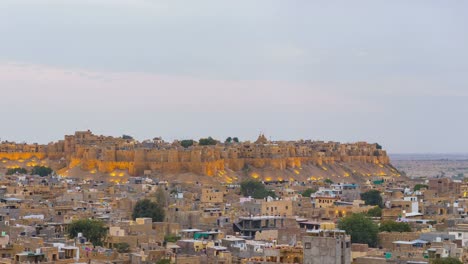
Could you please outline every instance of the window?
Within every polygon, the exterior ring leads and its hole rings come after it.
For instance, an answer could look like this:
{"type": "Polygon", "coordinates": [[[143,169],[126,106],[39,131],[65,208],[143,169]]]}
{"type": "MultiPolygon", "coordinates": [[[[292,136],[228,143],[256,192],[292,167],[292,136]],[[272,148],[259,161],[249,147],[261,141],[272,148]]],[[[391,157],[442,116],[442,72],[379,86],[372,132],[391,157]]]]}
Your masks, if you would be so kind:
{"type": "Polygon", "coordinates": [[[306,242],[305,245],[305,249],[311,249],[311,243],[310,242],[306,242]]]}

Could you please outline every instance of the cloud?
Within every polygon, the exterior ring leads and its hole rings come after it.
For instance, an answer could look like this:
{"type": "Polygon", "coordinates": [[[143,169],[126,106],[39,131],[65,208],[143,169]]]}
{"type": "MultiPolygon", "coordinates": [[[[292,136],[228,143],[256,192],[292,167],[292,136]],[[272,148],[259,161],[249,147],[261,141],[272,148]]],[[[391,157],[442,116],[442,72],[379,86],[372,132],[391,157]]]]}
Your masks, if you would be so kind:
{"type": "Polygon", "coordinates": [[[271,44],[264,47],[263,52],[264,58],[273,62],[293,62],[297,60],[301,60],[306,54],[305,50],[292,44],[271,44]]]}
{"type": "Polygon", "coordinates": [[[328,91],[319,85],[281,81],[263,80],[221,80],[205,79],[176,75],[165,75],[136,72],[102,72],[79,69],[59,68],[41,65],[18,63],[2,63],[0,67],[0,83],[5,96],[16,98],[22,98],[23,102],[32,105],[42,102],[48,107],[58,107],[69,108],[74,107],[90,109],[108,109],[105,111],[115,111],[144,107],[154,111],[163,109],[200,111],[211,110],[244,111],[260,110],[265,111],[315,111],[319,112],[334,111],[340,111],[353,104],[357,107],[360,103],[335,93],[328,91]]]}

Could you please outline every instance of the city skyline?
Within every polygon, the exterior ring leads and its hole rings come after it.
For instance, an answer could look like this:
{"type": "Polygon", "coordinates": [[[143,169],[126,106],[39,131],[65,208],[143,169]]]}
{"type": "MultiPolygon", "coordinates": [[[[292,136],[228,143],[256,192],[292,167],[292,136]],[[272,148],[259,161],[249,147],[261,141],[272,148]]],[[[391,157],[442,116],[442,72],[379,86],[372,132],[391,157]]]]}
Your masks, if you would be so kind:
{"type": "Polygon", "coordinates": [[[434,1],[395,1],[389,2],[359,1],[351,3],[325,3],[299,1],[294,5],[285,5],[278,1],[240,1],[230,5],[213,1],[203,1],[183,4],[165,1],[71,1],[64,6],[60,1],[5,1],[0,4],[0,34],[8,36],[0,45],[0,89],[3,99],[1,138],[13,141],[48,142],[75,131],[90,129],[96,133],[117,136],[124,133],[142,139],[160,136],[166,139],[212,137],[222,140],[228,136],[235,136],[245,140],[254,140],[260,131],[275,140],[308,139],[345,142],[378,142],[391,153],[464,153],[468,147],[468,143],[463,140],[468,128],[462,121],[468,110],[467,52],[466,3],[460,2],[448,5],[434,1]]]}

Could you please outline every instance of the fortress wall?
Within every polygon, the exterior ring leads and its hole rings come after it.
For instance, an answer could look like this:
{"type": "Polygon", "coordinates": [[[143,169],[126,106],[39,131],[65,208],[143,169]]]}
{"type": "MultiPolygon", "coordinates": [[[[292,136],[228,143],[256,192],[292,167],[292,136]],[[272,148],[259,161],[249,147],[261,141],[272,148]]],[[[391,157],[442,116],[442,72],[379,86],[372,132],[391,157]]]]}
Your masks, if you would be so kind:
{"type": "Polygon", "coordinates": [[[83,170],[90,171],[94,169],[98,168],[99,161],[96,159],[92,159],[88,160],[82,160],[81,163],[81,169],[83,170]]]}
{"type": "Polygon", "coordinates": [[[190,153],[190,161],[193,162],[201,162],[202,158],[201,159],[202,155],[202,154],[201,150],[192,150],[190,153]]]}
{"type": "Polygon", "coordinates": [[[216,175],[219,171],[224,171],[225,169],[224,160],[217,160],[219,161],[208,162],[204,163],[204,174],[208,176],[212,176],[216,175]]]}
{"type": "Polygon", "coordinates": [[[135,151],[131,150],[117,150],[115,153],[116,160],[114,161],[121,162],[133,162],[135,159],[135,151]]]}
{"type": "Polygon", "coordinates": [[[126,170],[130,171],[130,169],[133,165],[133,163],[131,162],[121,162],[103,161],[98,161],[97,164],[99,172],[105,173],[109,173],[113,172],[117,170],[126,170]]]}
{"type": "Polygon", "coordinates": [[[230,158],[228,159],[224,159],[225,166],[225,170],[241,171],[244,167],[245,163],[245,160],[243,159],[234,159],[230,158]]]}
{"type": "Polygon", "coordinates": [[[3,159],[7,159],[13,161],[24,160],[28,160],[34,158],[40,159],[41,160],[46,158],[46,153],[38,152],[13,152],[9,153],[5,152],[0,152],[0,160],[3,159]]]}
{"type": "Polygon", "coordinates": [[[169,157],[171,157],[171,159],[178,159],[179,157],[178,151],[176,150],[172,150],[175,152],[171,154],[168,150],[151,149],[150,151],[149,149],[144,151],[146,151],[146,158],[142,161],[153,162],[168,162],[169,157]]]}
{"type": "Polygon", "coordinates": [[[191,160],[191,152],[187,151],[179,151],[179,161],[183,163],[186,162],[190,162],[191,160]]]}
{"type": "Polygon", "coordinates": [[[134,159],[133,159],[135,163],[142,163],[146,161],[147,159],[147,150],[143,149],[138,149],[134,151],[134,159]]]}
{"type": "Polygon", "coordinates": [[[77,145],[75,148],[75,152],[71,154],[73,155],[77,158],[83,158],[84,153],[85,151],[85,147],[77,145]]]}
{"type": "Polygon", "coordinates": [[[17,160],[28,160],[32,158],[53,160],[57,161],[64,158],[70,169],[79,165],[82,169],[88,171],[96,169],[101,172],[108,173],[118,170],[128,170],[131,175],[142,175],[145,169],[163,173],[184,173],[189,172],[204,175],[213,176],[226,169],[240,171],[247,165],[257,168],[264,168],[269,167],[279,170],[285,170],[289,168],[299,168],[306,164],[312,164],[317,166],[332,165],[336,162],[341,162],[345,163],[356,162],[385,165],[391,163],[385,150],[377,149],[377,145],[360,142],[352,144],[341,144],[333,142],[279,142],[275,144],[254,144],[206,146],[196,146],[189,149],[182,149],[178,146],[167,149],[135,149],[133,143],[116,138],[107,137],[103,138],[94,136],[88,132],[75,134],[75,136],[65,136],[65,140],[45,145],[29,144],[0,143],[0,159],[17,160]],[[129,150],[115,150],[120,148],[129,148],[129,150]]]}
{"type": "MultiPolygon", "coordinates": [[[[48,152],[47,157],[50,160],[60,160],[60,159],[65,157],[63,152],[48,152]]],[[[45,153],[44,154],[45,156],[45,153]]]]}
{"type": "Polygon", "coordinates": [[[168,150],[168,162],[170,163],[174,163],[175,161],[175,163],[179,162],[179,157],[178,150],[168,150]]]}
{"type": "Polygon", "coordinates": [[[95,148],[88,148],[83,155],[83,159],[88,160],[88,159],[91,160],[97,159],[97,149],[95,148]]]}
{"type": "Polygon", "coordinates": [[[106,148],[102,150],[102,159],[103,161],[112,162],[116,161],[116,152],[115,148],[106,148]]]}
{"type": "Polygon", "coordinates": [[[71,158],[68,164],[68,168],[73,168],[79,165],[80,165],[80,164],[82,160],[78,158],[71,158]]]}

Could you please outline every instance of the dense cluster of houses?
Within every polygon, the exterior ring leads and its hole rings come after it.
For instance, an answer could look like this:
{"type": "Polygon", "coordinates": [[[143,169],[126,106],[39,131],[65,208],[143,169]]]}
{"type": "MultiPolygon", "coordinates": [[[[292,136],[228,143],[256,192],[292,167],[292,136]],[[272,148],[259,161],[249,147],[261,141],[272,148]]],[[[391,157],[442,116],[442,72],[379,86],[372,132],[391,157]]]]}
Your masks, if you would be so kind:
{"type": "Polygon", "coordinates": [[[411,181],[399,181],[395,178],[370,179],[362,183],[335,183],[319,181],[297,182],[270,182],[264,184],[277,195],[258,199],[241,195],[240,185],[234,184],[211,185],[159,182],[153,178],[133,177],[125,183],[118,183],[48,176],[44,177],[17,174],[0,176],[0,263],[179,263],[225,263],[265,264],[270,263],[344,263],[429,263],[433,259],[451,257],[467,262],[468,222],[465,218],[468,210],[468,184],[446,178],[411,181]],[[352,243],[352,237],[337,227],[341,218],[358,213],[365,214],[376,206],[366,204],[361,198],[361,194],[370,190],[378,190],[383,200],[381,216],[371,217],[376,224],[386,220],[409,223],[411,232],[379,232],[378,245],[372,248],[366,244],[352,243]],[[95,245],[82,233],[72,239],[69,234],[69,225],[78,219],[94,219],[104,222],[107,232],[100,245],[95,245]],[[138,201],[146,198],[154,199],[157,194],[164,196],[164,221],[155,222],[150,217],[132,218],[133,209],[138,201]],[[309,189],[314,190],[308,195],[302,195],[309,189]]]}

